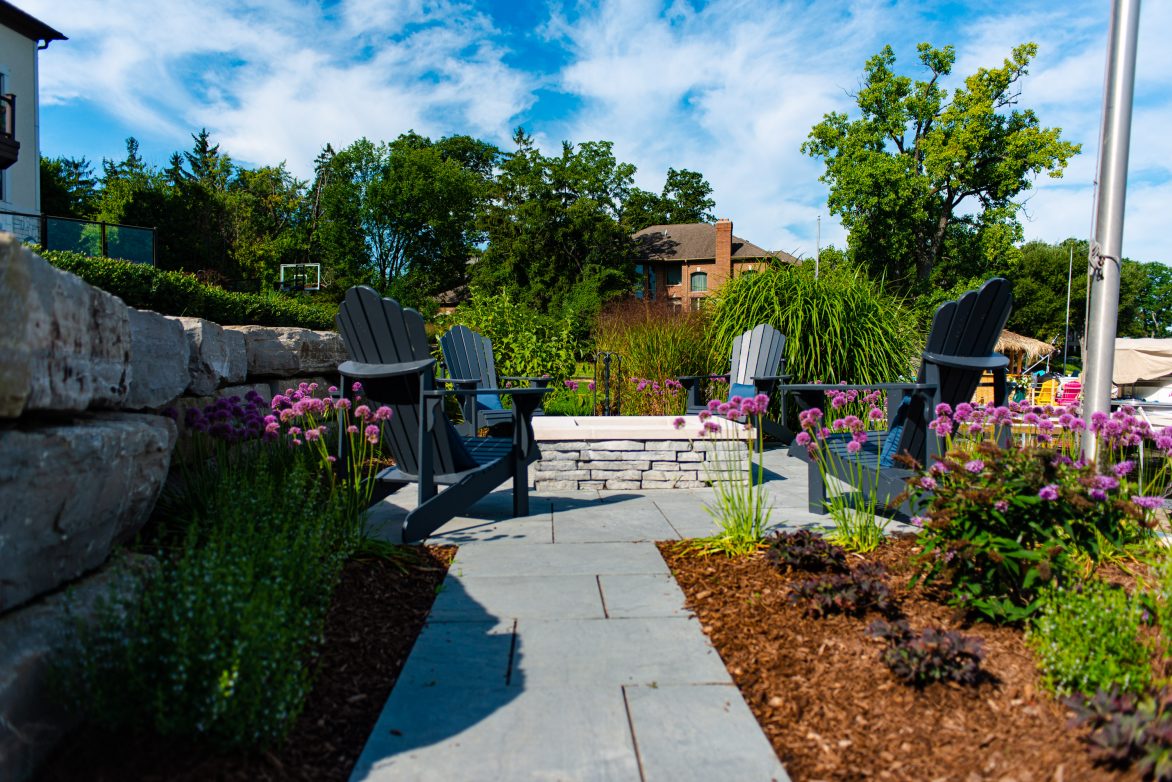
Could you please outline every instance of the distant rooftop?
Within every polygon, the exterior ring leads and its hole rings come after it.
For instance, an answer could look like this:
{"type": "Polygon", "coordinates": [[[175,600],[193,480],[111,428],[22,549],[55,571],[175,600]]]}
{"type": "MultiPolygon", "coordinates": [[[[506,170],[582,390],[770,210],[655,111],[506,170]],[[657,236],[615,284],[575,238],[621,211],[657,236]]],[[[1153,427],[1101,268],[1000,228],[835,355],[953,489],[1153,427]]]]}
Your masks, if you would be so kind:
{"type": "MultiPolygon", "coordinates": [[[[716,226],[709,223],[692,223],[688,224],[652,225],[635,233],[631,236],[640,247],[642,257],[649,260],[679,261],[712,259],[716,258],[716,226]]],[[[740,237],[732,235],[731,255],[733,260],[742,260],[775,258],[790,263],[800,263],[799,259],[783,251],[768,251],[740,237]]]]}

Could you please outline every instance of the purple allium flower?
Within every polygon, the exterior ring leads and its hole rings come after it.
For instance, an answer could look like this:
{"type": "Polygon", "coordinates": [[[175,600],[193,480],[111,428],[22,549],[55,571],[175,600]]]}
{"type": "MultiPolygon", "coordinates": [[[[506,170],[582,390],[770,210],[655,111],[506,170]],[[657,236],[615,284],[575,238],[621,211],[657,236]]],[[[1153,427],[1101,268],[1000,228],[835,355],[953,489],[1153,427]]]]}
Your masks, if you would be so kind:
{"type": "Polygon", "coordinates": [[[985,469],[985,462],[979,459],[974,459],[965,463],[965,470],[976,475],[980,473],[985,469]]]}
{"type": "Polygon", "coordinates": [[[352,435],[357,434],[359,430],[358,426],[352,424],[346,427],[347,433],[352,435]]]}
{"type": "Polygon", "coordinates": [[[857,454],[861,449],[861,445],[857,440],[852,440],[846,444],[846,448],[847,452],[851,454],[857,454]]]}
{"type": "Polygon", "coordinates": [[[938,403],[935,409],[935,415],[938,417],[948,417],[952,415],[952,409],[950,405],[946,403],[938,403]]]}
{"type": "Polygon", "coordinates": [[[974,408],[970,403],[962,402],[955,409],[954,417],[960,421],[966,421],[974,414],[974,408]]]}
{"type": "Polygon", "coordinates": [[[761,393],[754,396],[754,402],[762,412],[767,408],[770,400],[768,394],[761,393]]]}
{"type": "Polygon", "coordinates": [[[377,444],[379,437],[379,427],[374,424],[369,424],[364,431],[364,435],[368,442],[372,444],[377,444]]]}
{"type": "Polygon", "coordinates": [[[1039,490],[1038,495],[1039,498],[1045,501],[1052,501],[1057,500],[1059,495],[1057,487],[1055,484],[1050,484],[1043,487],[1039,490]]]}
{"type": "Polygon", "coordinates": [[[1162,497],[1154,496],[1133,495],[1130,500],[1138,506],[1148,510],[1154,510],[1162,507],[1164,501],[1162,497]]]}
{"type": "Polygon", "coordinates": [[[336,462],[337,461],[337,457],[333,455],[329,455],[326,457],[328,462],[332,464],[336,462]]]}
{"type": "Polygon", "coordinates": [[[810,446],[812,439],[809,433],[805,431],[801,431],[795,435],[795,443],[800,446],[810,446]]]}
{"type": "Polygon", "coordinates": [[[949,472],[949,468],[945,463],[937,461],[933,463],[929,469],[932,474],[941,475],[949,472]]]}
{"type": "Polygon", "coordinates": [[[595,390],[596,386],[595,387],[595,383],[593,380],[588,383],[588,390],[593,391],[595,390]]]}
{"type": "Polygon", "coordinates": [[[872,421],[877,421],[883,419],[885,415],[884,411],[883,411],[877,407],[872,407],[868,414],[868,418],[872,421]]]}
{"type": "Polygon", "coordinates": [[[920,487],[931,492],[937,488],[937,482],[932,476],[922,476],[918,482],[920,487]]]}
{"type": "Polygon", "coordinates": [[[1135,468],[1135,462],[1130,460],[1124,460],[1115,465],[1113,465],[1112,470],[1116,476],[1123,477],[1131,473],[1135,468]]]}
{"type": "Polygon", "coordinates": [[[1028,425],[1036,425],[1041,420],[1037,414],[1031,411],[1027,413],[1023,416],[1023,422],[1028,425]]]}
{"type": "Polygon", "coordinates": [[[683,417],[676,417],[673,422],[673,427],[677,430],[682,429],[686,422],[683,417]]]}
{"type": "Polygon", "coordinates": [[[1116,489],[1119,485],[1119,480],[1115,477],[1103,475],[1099,475],[1095,477],[1095,486],[1100,489],[1108,491],[1116,489]]]}
{"type": "Polygon", "coordinates": [[[1002,499],[995,501],[993,506],[996,511],[1000,512],[1005,512],[1009,507],[1008,501],[1002,499]]]}
{"type": "Polygon", "coordinates": [[[354,410],[355,417],[364,421],[368,420],[371,414],[371,410],[367,405],[363,404],[364,405],[358,405],[354,410]]]}
{"type": "Polygon", "coordinates": [[[385,406],[379,406],[374,414],[374,421],[383,421],[390,420],[393,414],[392,408],[385,406]]]}
{"type": "Polygon", "coordinates": [[[327,388],[328,393],[332,395],[338,393],[338,387],[333,385],[332,385],[327,388]]]}
{"type": "Polygon", "coordinates": [[[304,432],[304,434],[306,441],[311,442],[316,441],[319,437],[319,433],[317,429],[309,429],[304,432]]]}
{"type": "Polygon", "coordinates": [[[1096,488],[1092,488],[1088,493],[1092,500],[1100,502],[1106,500],[1107,495],[1102,489],[1096,488]]]}
{"type": "Polygon", "coordinates": [[[732,408],[729,403],[720,403],[717,407],[717,412],[722,416],[727,416],[729,412],[732,408]]]}
{"type": "Polygon", "coordinates": [[[711,420],[709,420],[704,422],[704,431],[712,433],[718,433],[722,430],[720,424],[711,420]]]}
{"type": "Polygon", "coordinates": [[[360,393],[363,389],[361,382],[355,381],[352,385],[352,392],[356,393],[360,393]]]}
{"type": "Polygon", "coordinates": [[[578,385],[576,381],[570,380],[566,380],[564,383],[565,388],[572,391],[576,391],[578,389],[578,385]]]}
{"type": "Polygon", "coordinates": [[[723,403],[718,399],[711,399],[707,404],[707,409],[709,413],[716,413],[719,407],[723,403]]]}

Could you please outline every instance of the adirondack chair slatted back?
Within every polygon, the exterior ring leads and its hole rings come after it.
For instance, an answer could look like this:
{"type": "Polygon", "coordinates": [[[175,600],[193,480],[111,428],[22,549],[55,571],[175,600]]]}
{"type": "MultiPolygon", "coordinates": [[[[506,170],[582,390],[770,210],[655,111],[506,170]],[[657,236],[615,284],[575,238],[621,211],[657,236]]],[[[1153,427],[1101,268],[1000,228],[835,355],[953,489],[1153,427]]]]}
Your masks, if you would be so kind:
{"type": "MultiPolygon", "coordinates": [[[[445,364],[452,378],[478,378],[480,388],[497,388],[498,380],[495,368],[495,360],[490,340],[463,325],[456,325],[440,338],[440,342],[445,364]]],[[[476,400],[479,407],[487,409],[498,410],[504,409],[497,394],[477,394],[476,400]]]]}
{"type": "MultiPolygon", "coordinates": [[[[398,364],[430,358],[423,317],[415,310],[402,308],[397,302],[382,297],[372,288],[360,285],[347,292],[336,319],[344,343],[354,361],[375,364],[398,364]]],[[[413,476],[418,470],[418,441],[420,424],[422,384],[418,373],[385,380],[367,382],[364,393],[371,400],[392,408],[393,416],[384,425],[384,443],[389,447],[400,471],[413,476]]],[[[431,433],[435,474],[456,472],[476,466],[441,409],[431,433]]],[[[424,371],[434,374],[433,368],[424,371]]]]}
{"type": "MultiPolygon", "coordinates": [[[[951,356],[984,357],[991,355],[1008,318],[1012,305],[1012,296],[1009,282],[1002,278],[992,278],[979,289],[966,292],[958,300],[944,303],[936,311],[926,345],[925,352],[951,356]]],[[[926,427],[934,411],[924,411],[916,406],[909,406],[900,431],[890,433],[897,436],[885,450],[883,461],[889,462],[894,453],[923,454],[930,431],[926,427]]],[[[983,369],[939,368],[940,385],[936,393],[936,399],[953,407],[972,398],[981,380],[983,369]]],[[[927,381],[926,368],[921,366],[917,382],[923,383],[927,381]]]]}
{"type": "Polygon", "coordinates": [[[753,397],[756,393],[753,377],[776,375],[784,353],[785,336],[768,324],[760,324],[751,330],[739,335],[733,342],[730,370],[730,396],[753,397]]]}

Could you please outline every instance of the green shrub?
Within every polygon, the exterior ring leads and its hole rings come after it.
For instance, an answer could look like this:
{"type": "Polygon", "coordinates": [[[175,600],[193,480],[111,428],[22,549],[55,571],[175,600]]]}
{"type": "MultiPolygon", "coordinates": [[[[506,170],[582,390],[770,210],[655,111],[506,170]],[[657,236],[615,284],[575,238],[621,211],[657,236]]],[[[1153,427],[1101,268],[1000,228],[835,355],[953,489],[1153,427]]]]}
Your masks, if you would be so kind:
{"type": "Polygon", "coordinates": [[[1095,474],[1093,467],[1077,465],[1057,450],[1041,447],[1003,449],[984,441],[970,450],[953,450],[912,483],[912,506],[924,508],[923,516],[912,521],[923,526],[920,535],[922,576],[926,582],[941,577],[950,589],[953,603],[997,622],[1024,620],[1039,608],[1041,589],[1053,581],[1070,575],[1078,562],[1092,567],[1104,557],[1119,552],[1125,546],[1149,537],[1143,510],[1130,500],[1125,482],[1095,474]]]}
{"type": "Polygon", "coordinates": [[[505,290],[496,295],[472,287],[470,300],[459,306],[453,314],[438,319],[437,326],[441,334],[456,324],[462,324],[491,340],[497,376],[536,377],[548,375],[559,381],[573,374],[579,353],[572,324],[568,318],[559,319],[539,313],[534,309],[517,304],[505,290]]]}
{"type": "Polygon", "coordinates": [[[259,446],[227,468],[209,467],[220,479],[197,483],[207,494],[186,527],[163,538],[159,567],[143,577],[137,601],[125,598],[109,607],[96,630],[79,632],[75,658],[65,667],[66,690],[96,723],[112,728],[150,729],[161,735],[201,739],[222,747],[261,748],[282,739],[295,720],[311,687],[313,659],[321,638],[326,611],[343,562],[356,543],[355,527],[343,499],[330,491],[311,452],[259,446]]]}
{"type": "Polygon", "coordinates": [[[733,340],[740,334],[764,322],[772,325],[786,336],[786,371],[794,382],[830,382],[873,383],[899,380],[911,375],[918,344],[911,314],[901,303],[863,273],[845,265],[823,269],[816,279],[812,267],[776,264],[750,275],[741,275],[727,282],[717,295],[707,342],[714,359],[726,362],[733,340]]]}
{"type": "Polygon", "coordinates": [[[1043,591],[1038,612],[1026,638],[1037,657],[1045,685],[1059,696],[1077,693],[1093,694],[1101,689],[1138,693],[1149,685],[1151,652],[1140,634],[1144,611],[1140,601],[1132,598],[1122,589],[1093,580],[1068,588],[1060,586],[1043,591]]]}
{"type": "Polygon", "coordinates": [[[104,258],[93,258],[69,251],[43,251],[42,256],[55,266],[75,274],[91,284],[118,296],[127,304],[136,308],[153,310],[167,315],[200,317],[225,325],[293,326],[321,330],[334,330],[337,306],[307,303],[273,292],[255,294],[231,292],[201,282],[192,275],[180,272],[160,270],[152,266],[104,258]]]}

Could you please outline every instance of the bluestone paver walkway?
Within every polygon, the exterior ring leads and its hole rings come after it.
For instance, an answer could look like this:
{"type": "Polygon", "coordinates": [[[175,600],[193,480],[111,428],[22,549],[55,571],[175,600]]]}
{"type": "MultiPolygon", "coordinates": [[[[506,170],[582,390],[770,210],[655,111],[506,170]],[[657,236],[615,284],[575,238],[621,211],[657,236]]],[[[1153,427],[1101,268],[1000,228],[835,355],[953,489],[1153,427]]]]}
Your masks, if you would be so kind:
{"type": "MultiPolygon", "coordinates": [[[[512,520],[509,491],[494,492],[429,539],[461,546],[423,630],[352,774],[351,780],[535,781],[788,781],[786,773],[720,659],[692,614],[653,541],[708,535],[717,528],[705,508],[714,495],[711,489],[637,492],[573,492],[531,495],[531,515],[512,520]]],[[[766,455],[767,487],[775,506],[773,521],[779,526],[822,526],[827,519],[806,512],[804,465],[775,450],[766,455]]],[[[406,489],[380,504],[371,521],[393,534],[414,496],[406,489]]]]}

